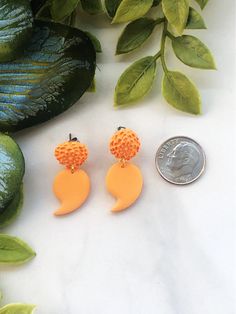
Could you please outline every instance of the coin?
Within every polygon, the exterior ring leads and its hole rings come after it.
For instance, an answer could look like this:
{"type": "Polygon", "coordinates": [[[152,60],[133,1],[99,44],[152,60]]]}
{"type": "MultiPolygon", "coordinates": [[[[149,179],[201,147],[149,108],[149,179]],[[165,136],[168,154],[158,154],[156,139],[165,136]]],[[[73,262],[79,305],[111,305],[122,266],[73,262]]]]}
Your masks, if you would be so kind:
{"type": "Polygon", "coordinates": [[[179,185],[185,185],[193,182],[201,176],[205,169],[206,161],[205,154],[201,146],[197,142],[190,138],[183,136],[177,136],[171,138],[167,140],[161,145],[157,151],[155,161],[157,170],[164,179],[171,183],[179,185]]]}

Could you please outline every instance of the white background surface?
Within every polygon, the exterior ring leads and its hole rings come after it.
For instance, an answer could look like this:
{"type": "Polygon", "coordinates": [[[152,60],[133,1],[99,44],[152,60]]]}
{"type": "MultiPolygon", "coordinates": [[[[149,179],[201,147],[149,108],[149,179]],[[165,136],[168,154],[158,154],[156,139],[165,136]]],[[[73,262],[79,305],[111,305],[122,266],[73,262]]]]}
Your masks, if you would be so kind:
{"type": "MultiPolygon", "coordinates": [[[[49,123],[18,133],[16,137],[25,155],[27,169],[25,177],[25,204],[20,218],[5,231],[26,240],[37,252],[37,257],[29,264],[15,268],[1,268],[0,284],[4,297],[3,303],[22,302],[38,304],[37,314],[214,314],[236,314],[235,299],[235,202],[235,99],[235,21],[236,17],[235,0],[221,1],[211,1],[203,13],[209,30],[195,32],[211,49],[215,55],[218,72],[195,70],[180,64],[170,51],[167,56],[169,67],[181,69],[195,81],[201,91],[203,102],[203,116],[194,117],[176,111],[166,104],[160,93],[161,69],[152,92],[142,103],[124,110],[114,110],[112,106],[112,95],[117,78],[132,60],[157,51],[160,33],[155,33],[151,42],[133,56],[117,58],[113,56],[116,41],[121,28],[109,25],[103,18],[94,18],[88,29],[96,28],[95,32],[101,40],[104,52],[98,59],[101,72],[97,71],[97,94],[85,94],[76,106],[49,123]],[[118,125],[130,127],[138,133],[142,142],[142,149],[134,161],[142,170],[145,184],[142,196],[134,206],[121,214],[115,215],[108,212],[115,200],[105,191],[104,182],[106,172],[114,160],[108,150],[108,141],[118,125]],[[90,151],[89,160],[83,167],[91,176],[92,188],[89,199],[80,210],[66,217],[54,218],[52,213],[59,205],[51,190],[53,178],[61,168],[53,156],[55,146],[65,140],[70,131],[88,146],[90,151]],[[167,183],[156,172],[154,158],[157,148],[165,139],[177,135],[191,136],[202,145],[207,155],[207,167],[205,175],[194,184],[184,187],[175,186],[167,183]]],[[[86,24],[86,17],[80,19],[86,24]]]]}

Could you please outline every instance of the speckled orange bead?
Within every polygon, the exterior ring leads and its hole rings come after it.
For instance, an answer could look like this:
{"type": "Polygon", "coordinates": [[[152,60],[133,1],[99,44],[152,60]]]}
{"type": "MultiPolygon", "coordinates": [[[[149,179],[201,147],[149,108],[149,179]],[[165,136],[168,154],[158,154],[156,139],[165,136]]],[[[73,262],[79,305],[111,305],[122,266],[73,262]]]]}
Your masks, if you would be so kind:
{"type": "Polygon", "coordinates": [[[69,141],[58,145],[55,150],[55,156],[59,163],[67,167],[67,168],[76,170],[78,168],[85,162],[88,156],[88,150],[85,144],[83,144],[77,141],[69,141]]]}
{"type": "Polygon", "coordinates": [[[138,137],[135,132],[130,129],[126,128],[121,128],[113,135],[110,141],[110,150],[113,155],[118,159],[120,159],[126,161],[130,160],[130,159],[136,155],[139,150],[140,146],[140,141],[138,137]]]}

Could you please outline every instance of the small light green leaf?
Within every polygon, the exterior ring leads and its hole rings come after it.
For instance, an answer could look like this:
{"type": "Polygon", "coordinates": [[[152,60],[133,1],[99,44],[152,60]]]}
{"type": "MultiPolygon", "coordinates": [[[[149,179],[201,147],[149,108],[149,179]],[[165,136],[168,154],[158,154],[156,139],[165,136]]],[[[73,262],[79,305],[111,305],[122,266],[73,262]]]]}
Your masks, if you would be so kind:
{"type": "Polygon", "coordinates": [[[1,211],[0,212],[0,229],[1,229],[7,226],[13,222],[18,216],[21,210],[23,203],[23,187],[21,187],[19,191],[16,194],[11,202],[1,211]]]}
{"type": "Polygon", "coordinates": [[[128,24],[123,31],[118,41],[116,49],[116,53],[117,55],[127,53],[131,51],[132,51],[140,46],[149,38],[152,33],[154,29],[156,24],[155,20],[148,18],[144,17],[146,18],[141,18],[134,21],[128,24]]]}
{"type": "Polygon", "coordinates": [[[102,5],[101,0],[81,0],[81,4],[84,11],[89,14],[93,15],[100,14],[103,12],[103,8],[102,5]]]}
{"type": "Polygon", "coordinates": [[[186,25],[189,13],[189,0],[162,0],[162,6],[164,14],[166,17],[172,28],[178,35],[182,35],[186,25]]]}
{"type": "Polygon", "coordinates": [[[173,49],[177,57],[184,63],[189,66],[202,69],[216,69],[214,60],[212,55],[208,48],[197,38],[193,36],[187,35],[183,35],[183,36],[172,39],[172,43],[173,49]]]}
{"type": "Polygon", "coordinates": [[[105,0],[105,6],[108,16],[113,18],[114,17],[118,7],[119,7],[120,4],[122,0],[105,0]]]}
{"type": "Polygon", "coordinates": [[[123,105],[139,100],[147,94],[151,88],[156,74],[156,61],[154,57],[150,56],[141,59],[135,62],[129,67],[125,70],[119,79],[115,89],[114,104],[115,106],[119,106],[123,105]]]}
{"type": "Polygon", "coordinates": [[[102,51],[101,43],[100,42],[98,38],[94,35],[89,32],[85,31],[85,33],[90,39],[93,44],[94,47],[96,52],[99,53],[103,52],[102,51]]]}
{"type": "Polygon", "coordinates": [[[179,72],[174,72],[168,71],[164,76],[162,84],[162,91],[163,95],[169,104],[170,104],[177,109],[188,113],[195,114],[201,114],[201,102],[199,92],[195,86],[186,76],[179,72]]]}
{"type": "Polygon", "coordinates": [[[194,8],[190,7],[189,12],[188,21],[187,19],[186,29],[206,29],[206,26],[204,21],[202,17],[194,8]]]}
{"type": "Polygon", "coordinates": [[[135,20],[145,15],[149,10],[152,6],[153,0],[141,0],[143,1],[137,0],[122,0],[120,4],[112,21],[112,23],[124,23],[135,20]]]}
{"type": "Polygon", "coordinates": [[[57,21],[61,21],[70,15],[76,8],[78,6],[79,0],[52,0],[50,9],[53,20],[57,21]]]}
{"type": "Polygon", "coordinates": [[[35,309],[35,305],[19,304],[15,303],[17,304],[9,304],[1,308],[0,309],[0,314],[31,314],[33,313],[35,309]]]}
{"type": "Polygon", "coordinates": [[[9,136],[0,132],[0,214],[13,198],[18,191],[21,185],[22,180],[24,175],[25,167],[24,158],[22,153],[19,147],[15,141],[9,136]]]}
{"type": "Polygon", "coordinates": [[[32,259],[36,255],[34,251],[24,242],[18,238],[14,237],[4,234],[0,234],[0,264],[8,264],[12,265],[24,263],[32,259]]]}
{"type": "Polygon", "coordinates": [[[27,43],[31,36],[33,19],[32,13],[30,5],[29,0],[1,0],[0,3],[0,62],[10,61],[16,58],[21,55],[27,43]]]}
{"type": "Polygon", "coordinates": [[[207,4],[209,0],[196,0],[197,4],[198,3],[202,10],[204,9],[207,4]]]}

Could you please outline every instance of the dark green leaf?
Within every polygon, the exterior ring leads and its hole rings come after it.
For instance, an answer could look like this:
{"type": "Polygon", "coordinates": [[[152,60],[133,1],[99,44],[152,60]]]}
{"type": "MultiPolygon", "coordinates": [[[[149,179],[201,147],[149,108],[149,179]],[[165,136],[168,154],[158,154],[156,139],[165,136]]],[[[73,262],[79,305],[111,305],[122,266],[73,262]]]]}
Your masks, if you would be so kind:
{"type": "Polygon", "coordinates": [[[4,209],[13,198],[16,194],[20,187],[23,178],[24,172],[24,158],[22,153],[19,147],[15,141],[9,136],[2,133],[0,133],[0,211],[1,213],[4,209]]]}
{"type": "Polygon", "coordinates": [[[178,37],[173,39],[172,42],[173,49],[177,57],[184,63],[192,67],[204,69],[215,69],[215,63],[212,55],[208,48],[197,38],[193,36],[188,35],[184,35],[180,37],[178,37]]]}
{"type": "Polygon", "coordinates": [[[32,259],[36,255],[35,253],[26,243],[19,239],[5,234],[0,234],[0,264],[19,264],[24,263],[32,259]]]}
{"type": "Polygon", "coordinates": [[[23,188],[21,187],[19,191],[16,194],[11,202],[5,207],[3,211],[0,212],[0,228],[3,228],[7,226],[15,220],[19,214],[22,207],[23,201],[23,188]]]}
{"type": "Polygon", "coordinates": [[[204,21],[202,17],[195,9],[190,7],[189,12],[188,20],[186,25],[186,29],[206,29],[206,26],[204,21]]]}
{"type": "Polygon", "coordinates": [[[201,8],[202,9],[204,9],[207,4],[209,0],[196,0],[196,1],[199,5],[201,8]]]}
{"type": "Polygon", "coordinates": [[[169,104],[170,104],[177,109],[188,113],[195,114],[201,114],[201,102],[199,93],[195,86],[186,76],[179,72],[167,72],[164,76],[162,85],[162,89],[163,95],[169,104]]]}
{"type": "Polygon", "coordinates": [[[120,4],[122,0],[105,0],[105,7],[107,12],[110,17],[114,17],[118,7],[119,7],[120,4]]]}
{"type": "Polygon", "coordinates": [[[15,303],[17,304],[10,304],[3,306],[5,307],[0,308],[0,314],[31,314],[33,313],[35,309],[35,305],[19,304],[15,303]]]}
{"type": "Polygon", "coordinates": [[[154,79],[156,74],[156,62],[155,57],[149,56],[141,59],[135,62],[129,67],[125,70],[119,79],[115,90],[114,105],[119,106],[134,102],[140,99],[146,95],[150,90],[153,84],[154,79]]]}
{"type": "Polygon", "coordinates": [[[115,15],[112,21],[112,23],[124,23],[135,20],[145,15],[149,10],[152,6],[153,0],[142,0],[144,1],[136,0],[122,0],[119,6],[116,11],[115,15]]]}
{"type": "Polygon", "coordinates": [[[149,38],[152,33],[154,29],[156,24],[155,20],[148,18],[140,18],[128,24],[125,28],[120,37],[118,41],[116,50],[116,54],[120,54],[127,53],[137,48],[141,45],[149,38]]]}
{"type": "Polygon", "coordinates": [[[86,31],[85,33],[90,39],[93,44],[94,47],[96,52],[99,53],[103,52],[102,51],[101,43],[100,42],[97,37],[89,32],[86,31]]]}
{"type": "Polygon", "coordinates": [[[62,21],[72,13],[76,8],[78,6],[79,0],[52,0],[51,5],[51,13],[53,20],[58,21],[62,21]]]}
{"type": "Polygon", "coordinates": [[[95,73],[96,55],[94,48],[90,40],[82,31],[63,25],[47,22],[43,22],[37,21],[34,30],[33,36],[22,58],[10,63],[0,64],[0,129],[5,130],[17,130],[43,122],[63,112],[75,103],[83,94],[91,84],[95,73]]]}
{"type": "Polygon", "coordinates": [[[178,35],[182,35],[186,25],[189,13],[189,0],[162,0],[162,3],[163,11],[166,17],[172,28],[177,34],[178,35]]]}
{"type": "Polygon", "coordinates": [[[32,21],[33,23],[32,13],[30,5],[29,0],[1,0],[0,3],[0,62],[10,61],[16,58],[21,55],[26,44],[31,37],[32,29],[32,21]]]}
{"type": "Polygon", "coordinates": [[[101,0],[81,0],[81,3],[83,10],[89,14],[94,15],[102,13],[103,11],[101,0]]]}

